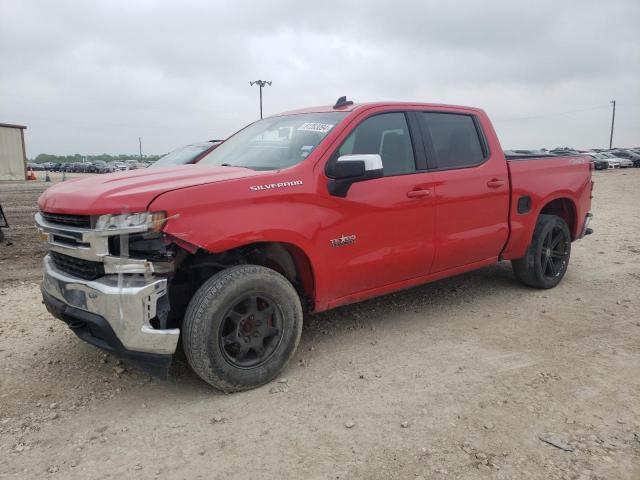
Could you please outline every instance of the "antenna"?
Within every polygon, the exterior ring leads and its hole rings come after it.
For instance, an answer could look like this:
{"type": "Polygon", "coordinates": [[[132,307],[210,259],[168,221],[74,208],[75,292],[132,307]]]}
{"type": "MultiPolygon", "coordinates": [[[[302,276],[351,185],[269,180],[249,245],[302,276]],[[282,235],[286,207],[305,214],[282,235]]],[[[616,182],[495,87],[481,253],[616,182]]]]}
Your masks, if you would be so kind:
{"type": "Polygon", "coordinates": [[[347,100],[347,96],[340,96],[333,107],[333,109],[337,109],[346,107],[350,105],[353,105],[354,101],[347,100]]]}

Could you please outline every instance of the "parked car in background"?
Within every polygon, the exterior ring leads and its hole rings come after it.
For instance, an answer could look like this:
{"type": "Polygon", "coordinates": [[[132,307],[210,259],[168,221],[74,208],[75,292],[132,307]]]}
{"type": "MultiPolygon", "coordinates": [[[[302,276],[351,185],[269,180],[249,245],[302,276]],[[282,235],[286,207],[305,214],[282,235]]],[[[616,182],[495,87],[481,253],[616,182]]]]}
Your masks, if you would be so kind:
{"type": "Polygon", "coordinates": [[[593,160],[595,170],[605,170],[610,168],[609,159],[601,153],[591,152],[587,153],[593,160]]]}
{"type": "Polygon", "coordinates": [[[633,167],[633,161],[629,159],[622,156],[619,156],[617,152],[608,151],[607,154],[614,158],[619,162],[620,166],[620,168],[628,168],[633,167]]]}
{"type": "Polygon", "coordinates": [[[621,168],[630,168],[634,167],[634,164],[632,160],[624,157],[616,157],[619,159],[621,168]]]}
{"type": "Polygon", "coordinates": [[[110,173],[115,171],[115,167],[111,165],[105,161],[101,160],[97,160],[93,162],[93,167],[92,172],[102,174],[106,173],[110,173]]]}
{"type": "Polygon", "coordinates": [[[126,163],[118,161],[113,161],[108,163],[111,165],[112,165],[114,170],[112,171],[124,171],[128,169],[128,167],[126,163]]]}
{"type": "Polygon", "coordinates": [[[625,167],[626,166],[640,167],[640,154],[637,153],[629,149],[617,149],[609,152],[622,160],[628,160],[632,165],[627,165],[628,162],[622,162],[621,166],[625,167]]]}
{"type": "Polygon", "coordinates": [[[124,162],[127,166],[128,171],[129,170],[133,170],[138,169],[138,161],[136,160],[127,160],[124,162]]]}
{"type": "Polygon", "coordinates": [[[583,155],[584,153],[577,150],[570,148],[566,147],[564,148],[556,148],[547,152],[555,155],[564,156],[583,155]]]}
{"type": "Polygon", "coordinates": [[[190,144],[176,149],[162,157],[152,164],[150,168],[159,168],[197,163],[202,158],[210,153],[215,148],[222,143],[222,140],[211,140],[208,141],[190,144]]]}
{"type": "Polygon", "coordinates": [[[602,155],[606,158],[609,163],[609,168],[620,168],[621,164],[620,159],[609,153],[604,152],[600,154],[602,155]]]}

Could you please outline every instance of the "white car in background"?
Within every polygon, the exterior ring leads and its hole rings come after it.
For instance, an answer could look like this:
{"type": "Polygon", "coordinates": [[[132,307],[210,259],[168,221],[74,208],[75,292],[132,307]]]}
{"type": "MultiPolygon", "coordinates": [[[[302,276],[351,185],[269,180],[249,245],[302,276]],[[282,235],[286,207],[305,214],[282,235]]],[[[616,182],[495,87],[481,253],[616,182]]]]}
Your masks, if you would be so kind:
{"type": "Polygon", "coordinates": [[[625,157],[618,156],[614,153],[610,152],[606,152],[607,155],[609,155],[620,163],[620,168],[626,168],[633,167],[633,160],[625,157]]]}
{"type": "Polygon", "coordinates": [[[114,171],[126,171],[128,168],[127,164],[123,162],[117,161],[112,161],[108,163],[113,166],[114,171]]]}
{"type": "MultiPolygon", "coordinates": [[[[606,156],[605,157],[609,163],[609,168],[621,168],[622,166],[622,161],[623,159],[616,157],[612,154],[604,152],[600,154],[604,156],[606,156]]],[[[624,165],[627,166],[632,166],[632,161],[631,163],[630,161],[631,165],[624,165]]]]}

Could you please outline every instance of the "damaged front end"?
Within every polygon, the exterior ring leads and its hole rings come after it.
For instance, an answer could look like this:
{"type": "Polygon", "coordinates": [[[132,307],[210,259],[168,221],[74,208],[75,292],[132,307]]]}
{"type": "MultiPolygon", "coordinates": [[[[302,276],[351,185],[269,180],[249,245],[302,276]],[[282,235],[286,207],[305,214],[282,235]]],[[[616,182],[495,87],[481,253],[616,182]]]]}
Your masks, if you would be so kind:
{"type": "Polygon", "coordinates": [[[174,269],[174,250],[162,231],[166,217],[163,212],[90,216],[57,214],[42,212],[36,214],[36,225],[47,243],[48,253],[44,259],[43,298],[48,311],[63,321],[82,339],[101,348],[111,351],[156,376],[166,376],[179,340],[180,328],[173,328],[169,319],[170,307],[168,284],[174,269]]]}

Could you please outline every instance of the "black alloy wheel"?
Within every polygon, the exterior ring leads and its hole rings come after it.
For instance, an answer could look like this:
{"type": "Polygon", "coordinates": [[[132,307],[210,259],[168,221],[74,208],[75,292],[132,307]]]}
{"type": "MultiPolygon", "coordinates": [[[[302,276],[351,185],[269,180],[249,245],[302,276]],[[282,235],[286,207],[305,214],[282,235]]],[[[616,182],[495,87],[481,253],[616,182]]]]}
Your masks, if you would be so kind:
{"type": "Polygon", "coordinates": [[[181,330],[183,346],[189,364],[200,377],[215,388],[228,392],[234,392],[255,388],[272,380],[284,369],[296,350],[302,332],[303,314],[299,294],[289,280],[274,270],[263,266],[247,264],[230,267],[215,274],[202,284],[189,303],[181,330]]]}
{"type": "Polygon", "coordinates": [[[224,319],[221,323],[218,339],[226,360],[236,367],[243,368],[252,368],[264,363],[276,349],[282,337],[282,314],[273,299],[263,294],[247,296],[241,299],[225,314],[224,319]]]}
{"type": "Polygon", "coordinates": [[[548,232],[544,238],[540,254],[540,260],[541,270],[544,276],[549,279],[554,279],[563,273],[567,267],[569,252],[568,245],[571,239],[566,237],[566,230],[555,224],[548,232]]]}
{"type": "Polygon", "coordinates": [[[524,256],[520,258],[512,260],[513,270],[518,280],[526,285],[537,288],[546,289],[555,287],[563,278],[568,268],[570,257],[572,236],[565,220],[557,215],[541,214],[537,221],[530,244],[524,256]]]}

